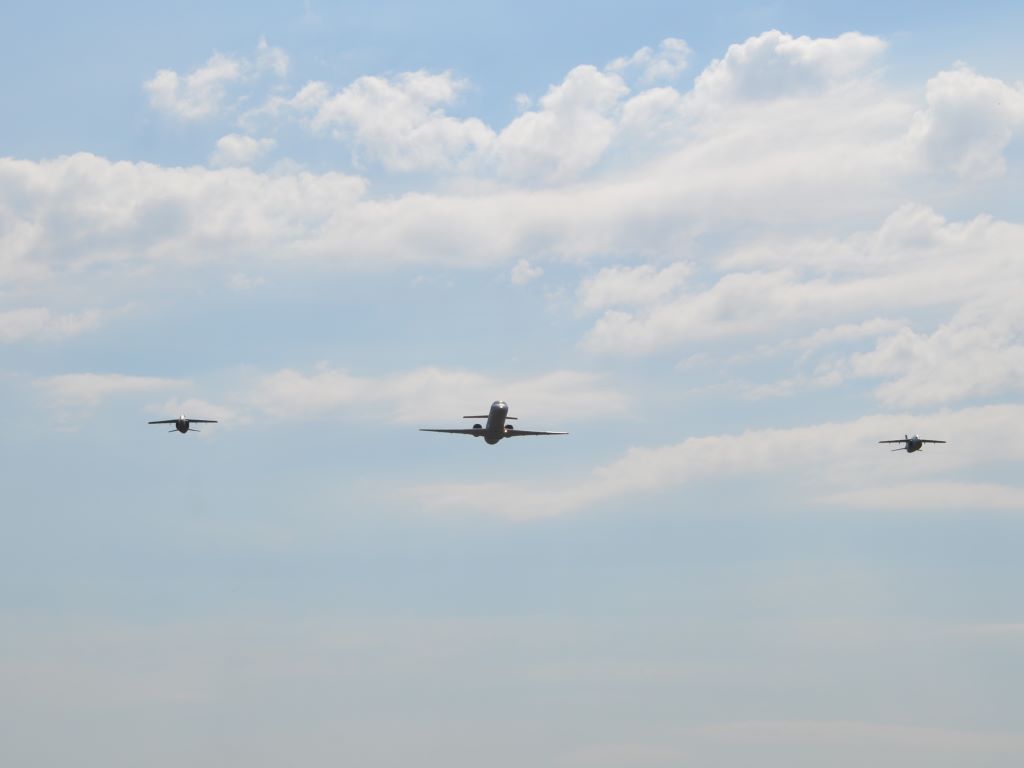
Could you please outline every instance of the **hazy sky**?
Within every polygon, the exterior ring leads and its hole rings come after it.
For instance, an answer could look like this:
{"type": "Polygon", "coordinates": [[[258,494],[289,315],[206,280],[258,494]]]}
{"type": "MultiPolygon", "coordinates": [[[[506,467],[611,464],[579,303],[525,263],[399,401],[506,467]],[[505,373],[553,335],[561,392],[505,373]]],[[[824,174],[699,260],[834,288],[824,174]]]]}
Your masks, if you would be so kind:
{"type": "Polygon", "coordinates": [[[572,768],[959,766],[1002,768],[1024,761],[1024,564],[1024,216],[1022,5],[915,3],[634,3],[276,3],[35,3],[9,9],[0,30],[0,453],[0,764],[15,766],[546,766],[572,768]],[[502,397],[523,429],[569,429],[569,437],[483,441],[415,430],[455,425],[502,397]],[[222,421],[185,437],[145,423],[182,413],[222,421]],[[876,442],[910,433],[950,441],[911,456],[876,442]]]}

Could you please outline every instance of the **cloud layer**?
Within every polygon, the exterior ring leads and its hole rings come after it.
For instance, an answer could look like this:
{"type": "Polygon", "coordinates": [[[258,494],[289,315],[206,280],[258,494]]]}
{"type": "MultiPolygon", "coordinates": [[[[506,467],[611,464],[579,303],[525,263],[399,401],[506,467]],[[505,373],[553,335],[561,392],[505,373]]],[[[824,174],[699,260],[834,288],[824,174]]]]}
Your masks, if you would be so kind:
{"type": "MultiPolygon", "coordinates": [[[[1024,458],[1024,406],[1010,405],[967,409],[953,413],[873,415],[847,422],[690,438],[656,448],[631,448],[620,458],[577,478],[560,477],[523,489],[511,484],[430,484],[414,492],[421,503],[436,510],[467,510],[522,519],[550,517],[670,489],[677,491],[700,483],[733,477],[756,478],[770,474],[787,478],[786,487],[774,504],[798,507],[801,499],[814,498],[821,503],[872,509],[902,509],[1015,510],[1024,498],[1024,488],[950,480],[951,474],[994,460],[1013,463],[1024,458]],[[929,451],[927,464],[916,455],[893,457],[876,441],[893,437],[894,424],[923,423],[936,433],[950,442],[929,451]],[[998,456],[992,456],[992,439],[998,434],[998,456]]],[[[772,505],[763,495],[757,500],[762,509],[772,505]]]]}

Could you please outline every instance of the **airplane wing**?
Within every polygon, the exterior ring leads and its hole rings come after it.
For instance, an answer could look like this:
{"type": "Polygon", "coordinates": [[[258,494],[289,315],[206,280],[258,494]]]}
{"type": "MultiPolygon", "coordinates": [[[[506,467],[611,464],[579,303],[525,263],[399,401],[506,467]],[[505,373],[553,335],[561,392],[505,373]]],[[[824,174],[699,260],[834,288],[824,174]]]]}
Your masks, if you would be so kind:
{"type": "Polygon", "coordinates": [[[191,418],[187,420],[191,423],[219,423],[215,420],[211,420],[193,419],[191,418]]]}
{"type": "Polygon", "coordinates": [[[467,429],[426,429],[422,428],[418,431],[434,432],[456,434],[477,435],[481,435],[485,432],[483,430],[467,429]]]}
{"type": "Polygon", "coordinates": [[[514,429],[510,430],[506,430],[504,434],[505,437],[521,436],[533,436],[556,435],[564,435],[569,434],[568,432],[550,431],[536,431],[514,429]]]}
{"type": "Polygon", "coordinates": [[[921,439],[920,442],[923,443],[946,443],[946,441],[942,440],[921,439]]]}
{"type": "Polygon", "coordinates": [[[147,423],[152,424],[176,424],[177,420],[175,419],[166,420],[150,421],[147,423]]]}
{"type": "MultiPolygon", "coordinates": [[[[907,443],[910,440],[906,439],[896,439],[894,440],[884,440],[878,442],[881,444],[907,443]]],[[[924,442],[932,442],[930,441],[921,441],[924,442]]]]}
{"type": "MultiPolygon", "coordinates": [[[[469,415],[461,417],[464,419],[489,419],[488,413],[483,415],[469,415]]],[[[505,416],[506,420],[517,420],[519,417],[505,416]]]]}

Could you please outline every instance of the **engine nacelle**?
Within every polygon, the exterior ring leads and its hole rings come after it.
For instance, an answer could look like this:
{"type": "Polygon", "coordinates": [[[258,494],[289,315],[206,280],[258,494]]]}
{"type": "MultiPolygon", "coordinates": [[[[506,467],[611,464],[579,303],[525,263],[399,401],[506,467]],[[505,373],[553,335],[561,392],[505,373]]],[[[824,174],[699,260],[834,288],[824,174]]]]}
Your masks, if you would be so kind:
{"type": "Polygon", "coordinates": [[[474,430],[482,430],[483,428],[481,424],[474,424],[473,427],[474,430]]]}
{"type": "Polygon", "coordinates": [[[505,430],[506,432],[510,432],[514,429],[513,425],[509,424],[505,424],[505,430]]]}

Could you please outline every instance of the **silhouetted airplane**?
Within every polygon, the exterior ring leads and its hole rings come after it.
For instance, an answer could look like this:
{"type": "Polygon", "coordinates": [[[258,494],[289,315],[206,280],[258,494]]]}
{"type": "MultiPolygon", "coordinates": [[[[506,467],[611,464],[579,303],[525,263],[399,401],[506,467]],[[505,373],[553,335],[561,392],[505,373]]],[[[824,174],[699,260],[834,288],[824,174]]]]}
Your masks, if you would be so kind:
{"type": "Polygon", "coordinates": [[[905,435],[904,439],[887,440],[879,441],[880,444],[891,444],[900,443],[904,445],[892,451],[904,451],[911,453],[922,450],[923,444],[930,443],[947,443],[943,440],[938,440],[922,439],[916,435],[912,436],[905,435]]]}
{"type": "Polygon", "coordinates": [[[534,431],[514,429],[511,424],[505,424],[506,420],[517,420],[517,418],[508,416],[508,405],[502,401],[495,401],[490,408],[489,414],[465,416],[462,418],[486,418],[485,424],[474,424],[471,429],[419,429],[421,431],[471,435],[477,437],[483,437],[486,443],[494,445],[503,438],[521,436],[564,435],[568,432],[534,431]]]}
{"type": "Polygon", "coordinates": [[[196,423],[219,423],[215,420],[190,419],[181,414],[177,419],[152,421],[148,422],[150,424],[174,424],[176,428],[168,431],[171,432],[177,431],[183,434],[190,432],[198,432],[201,430],[192,429],[189,424],[196,423]]]}

